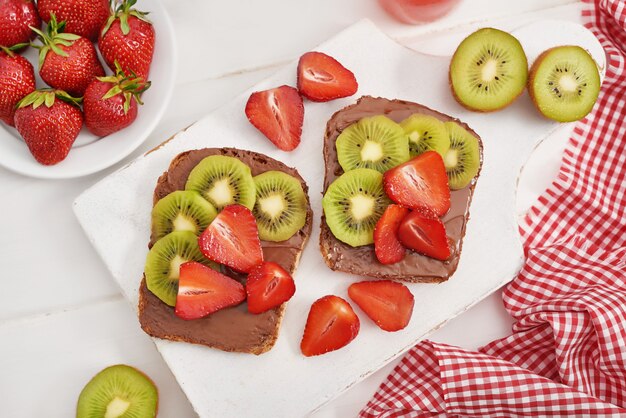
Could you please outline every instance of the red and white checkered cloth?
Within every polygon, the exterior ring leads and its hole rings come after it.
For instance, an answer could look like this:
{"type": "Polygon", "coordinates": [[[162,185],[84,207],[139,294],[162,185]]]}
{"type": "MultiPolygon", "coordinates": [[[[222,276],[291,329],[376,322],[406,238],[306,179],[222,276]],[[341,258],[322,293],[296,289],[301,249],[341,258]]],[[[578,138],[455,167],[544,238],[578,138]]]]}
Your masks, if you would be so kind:
{"type": "Polygon", "coordinates": [[[504,306],[516,321],[511,336],[493,342],[475,352],[428,341],[421,342],[408,353],[361,412],[360,417],[499,416],[626,416],[626,2],[622,0],[586,0],[582,17],[606,49],[608,65],[601,94],[594,111],[578,124],[566,149],[557,179],[529,212],[520,229],[525,244],[526,262],[518,277],[504,290],[504,306]]]}

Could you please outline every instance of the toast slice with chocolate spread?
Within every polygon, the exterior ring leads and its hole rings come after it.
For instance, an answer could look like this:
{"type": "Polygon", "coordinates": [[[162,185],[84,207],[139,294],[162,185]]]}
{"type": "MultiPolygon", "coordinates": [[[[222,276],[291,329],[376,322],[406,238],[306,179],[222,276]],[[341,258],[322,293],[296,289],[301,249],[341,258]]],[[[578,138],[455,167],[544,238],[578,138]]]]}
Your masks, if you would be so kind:
{"type": "MultiPolygon", "coordinates": [[[[246,303],[233,307],[220,310],[200,319],[184,320],[175,315],[174,308],[165,304],[147,288],[144,277],[139,290],[139,318],[142,329],[151,336],[164,339],[199,344],[225,351],[261,354],[271,349],[277,340],[281,323],[285,310],[285,304],[260,314],[253,314],[248,312],[246,303]]],[[[253,176],[272,170],[281,171],[294,177],[300,181],[307,198],[307,207],[306,222],[302,228],[286,241],[277,242],[261,241],[265,261],[277,262],[291,274],[296,270],[300,256],[311,233],[312,217],[307,185],[297,171],[274,159],[259,153],[231,148],[208,148],[183,152],[173,159],[167,171],[160,176],[154,191],[153,204],[174,191],[184,190],[189,174],[196,165],[207,156],[218,155],[235,157],[250,167],[253,176]]],[[[246,276],[222,267],[222,272],[237,280],[243,281],[246,276]]],[[[152,237],[149,246],[154,244],[152,237]]]]}
{"type": "MultiPolygon", "coordinates": [[[[353,247],[335,238],[322,215],[320,238],[320,249],[326,264],[333,270],[375,278],[397,280],[411,282],[436,283],[447,281],[457,268],[462,248],[473,193],[480,173],[480,168],[476,175],[466,188],[451,191],[451,209],[442,219],[451,245],[451,255],[448,260],[442,261],[411,251],[407,251],[405,258],[398,263],[384,265],[377,260],[373,245],[353,247]]],[[[483,158],[483,146],[479,136],[466,124],[454,118],[419,104],[411,102],[364,96],[355,103],[336,112],[327,123],[324,140],[324,157],[325,165],[324,194],[332,182],[344,173],[338,161],[335,143],[339,135],[344,129],[363,118],[379,115],[384,115],[398,123],[414,114],[430,115],[444,122],[452,121],[457,123],[477,138],[479,143],[481,166],[483,158]]]]}

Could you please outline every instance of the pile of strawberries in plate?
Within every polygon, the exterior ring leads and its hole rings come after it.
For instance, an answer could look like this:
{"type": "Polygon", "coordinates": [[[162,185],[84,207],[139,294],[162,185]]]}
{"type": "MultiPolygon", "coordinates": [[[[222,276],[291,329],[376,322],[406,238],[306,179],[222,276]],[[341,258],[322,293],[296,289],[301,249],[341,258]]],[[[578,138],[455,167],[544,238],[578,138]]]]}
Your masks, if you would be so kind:
{"type": "Polygon", "coordinates": [[[0,120],[16,128],[37,161],[45,165],[53,165],[66,158],[84,123],[88,131],[101,138],[130,125],[136,118],[141,95],[150,85],[148,78],[155,42],[155,32],[145,13],[134,9],[135,0],[117,0],[111,5],[108,0],[39,0],[35,6],[34,0],[5,0],[0,3],[0,120]],[[41,78],[49,87],[37,89],[33,64],[19,54],[30,46],[39,49],[38,71],[41,78]],[[115,73],[107,77],[96,50],[96,44],[104,63],[115,73]],[[47,24],[46,30],[41,30],[42,20],[47,24]]]}

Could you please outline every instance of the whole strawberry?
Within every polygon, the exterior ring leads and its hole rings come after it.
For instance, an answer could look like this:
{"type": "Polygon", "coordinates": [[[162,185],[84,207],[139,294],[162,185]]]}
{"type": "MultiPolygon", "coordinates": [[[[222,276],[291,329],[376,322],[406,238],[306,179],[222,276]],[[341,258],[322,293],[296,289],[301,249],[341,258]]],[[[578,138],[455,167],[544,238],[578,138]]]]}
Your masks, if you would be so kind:
{"type": "Polygon", "coordinates": [[[109,0],[38,0],[37,8],[42,19],[48,24],[53,13],[57,20],[66,22],[66,32],[76,34],[84,37],[94,42],[98,39],[99,32],[110,14],[109,0]]]}
{"type": "Polygon", "coordinates": [[[147,13],[141,12],[131,8],[137,0],[123,0],[114,13],[107,21],[101,32],[98,44],[99,49],[104,60],[111,69],[115,72],[115,61],[119,63],[123,71],[128,74],[133,72],[147,80],[153,56],[155,41],[155,34],[153,26],[146,18],[147,13]]]}
{"type": "Polygon", "coordinates": [[[35,29],[43,45],[38,47],[40,51],[39,56],[39,73],[44,82],[56,89],[63,90],[73,96],[79,97],[83,95],[87,87],[96,77],[105,75],[104,70],[98,59],[96,50],[92,43],[87,39],[78,35],[69,33],[63,33],[65,22],[57,23],[56,18],[53,14],[46,33],[35,29]]]}
{"type": "Polygon", "coordinates": [[[83,116],[78,105],[79,99],[75,99],[63,91],[47,89],[33,91],[20,101],[15,116],[15,126],[27,145],[31,153],[38,162],[45,165],[53,165],[65,159],[81,129],[83,121],[83,116]]]}
{"type": "Polygon", "coordinates": [[[0,46],[11,47],[17,44],[28,43],[36,35],[31,31],[30,26],[37,28],[41,27],[41,20],[35,7],[34,1],[28,0],[0,0],[0,46]]]}
{"type": "Polygon", "coordinates": [[[14,53],[7,48],[0,47],[0,119],[11,126],[15,126],[13,120],[17,103],[25,96],[29,93],[35,90],[35,78],[33,66],[23,57],[14,53]]]}
{"type": "Polygon", "coordinates": [[[141,77],[127,76],[119,67],[116,76],[99,77],[88,86],[83,99],[83,107],[86,127],[91,132],[100,137],[108,135],[127,127],[137,118],[138,104],[143,104],[140,98],[141,94],[150,87],[150,82],[145,83],[141,77]]]}

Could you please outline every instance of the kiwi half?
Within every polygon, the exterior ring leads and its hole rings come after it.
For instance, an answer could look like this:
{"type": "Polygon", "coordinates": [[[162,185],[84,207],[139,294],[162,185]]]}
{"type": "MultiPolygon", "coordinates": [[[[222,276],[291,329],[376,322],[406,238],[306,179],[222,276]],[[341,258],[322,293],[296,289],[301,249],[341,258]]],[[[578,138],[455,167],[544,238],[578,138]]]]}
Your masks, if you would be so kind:
{"type": "Polygon", "coordinates": [[[382,115],[364,118],[344,129],[337,139],[336,144],[338,162],[345,172],[358,168],[368,168],[383,172],[406,161],[410,158],[407,140],[403,130],[397,123],[382,115]]]}
{"type": "Polygon", "coordinates": [[[443,157],[450,189],[455,190],[461,189],[470,184],[480,169],[480,148],[478,139],[473,135],[455,122],[445,122],[444,124],[448,132],[450,143],[450,147],[443,157]]]}
{"type": "Polygon", "coordinates": [[[198,238],[193,232],[187,231],[175,231],[163,237],[157,241],[150,250],[147,255],[144,273],[147,287],[154,294],[165,303],[171,306],[175,306],[178,289],[179,270],[181,264],[190,261],[197,261],[210,267],[215,268],[215,264],[203,256],[198,247],[198,238]]]}
{"type": "Polygon", "coordinates": [[[529,91],[532,100],[539,111],[548,118],[561,122],[576,121],[586,116],[591,110],[597,99],[601,85],[599,70],[595,62],[588,52],[579,46],[558,46],[550,49],[542,53],[533,64],[530,74],[529,91]]]}
{"type": "Polygon", "coordinates": [[[237,203],[245,206],[252,210],[255,202],[255,187],[250,168],[237,158],[219,155],[215,155],[204,158],[190,173],[184,189],[197,191],[219,211],[227,205],[237,203]]]}
{"type": "Polygon", "coordinates": [[[449,77],[454,97],[463,106],[471,110],[482,111],[492,111],[500,109],[508,105],[521,94],[526,85],[528,77],[528,64],[526,56],[520,42],[510,34],[494,28],[483,28],[473,33],[463,40],[457,48],[451,60],[449,71],[449,77]]]}
{"type": "Polygon", "coordinates": [[[174,191],[157,202],[152,211],[152,235],[153,242],[174,231],[190,231],[197,235],[204,231],[217,214],[216,209],[196,191],[186,190],[188,191],[174,191]]]}
{"type": "Polygon", "coordinates": [[[156,417],[158,406],[158,390],[152,381],[144,374],[135,368],[125,365],[114,365],[104,369],[94,376],[81,391],[78,401],[76,416],[78,418],[152,418],[156,417]]]}
{"type": "Polygon", "coordinates": [[[374,242],[373,233],[376,224],[387,207],[391,203],[383,188],[383,174],[373,169],[360,168],[346,172],[330,184],[322,200],[322,204],[326,222],[332,233],[337,239],[354,247],[371,244],[374,242]]]}
{"type": "Polygon", "coordinates": [[[432,116],[420,114],[415,114],[403,120],[400,124],[408,138],[410,157],[419,155],[426,151],[432,150],[437,152],[443,156],[450,146],[449,136],[443,122],[432,116]]]}
{"type": "Polygon", "coordinates": [[[257,221],[260,239],[275,242],[287,240],[303,227],[306,221],[307,203],[306,197],[299,180],[283,172],[277,171],[269,171],[254,177],[256,192],[256,200],[253,213],[257,221]]]}

